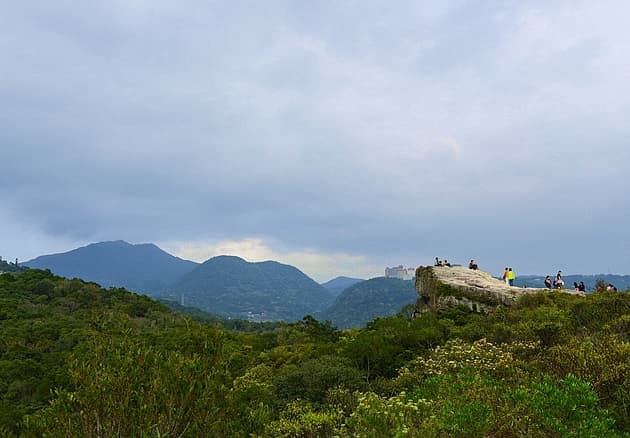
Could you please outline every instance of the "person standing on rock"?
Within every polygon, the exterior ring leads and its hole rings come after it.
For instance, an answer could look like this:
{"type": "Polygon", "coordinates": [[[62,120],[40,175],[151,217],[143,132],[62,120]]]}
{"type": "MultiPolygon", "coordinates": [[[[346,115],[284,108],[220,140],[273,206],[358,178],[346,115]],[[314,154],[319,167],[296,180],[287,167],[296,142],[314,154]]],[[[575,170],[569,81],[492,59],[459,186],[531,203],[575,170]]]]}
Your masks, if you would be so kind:
{"type": "Polygon", "coordinates": [[[514,281],[516,277],[515,273],[512,269],[511,267],[510,267],[507,274],[508,282],[509,286],[513,286],[514,281]]]}
{"type": "Polygon", "coordinates": [[[549,275],[547,275],[544,281],[545,286],[547,289],[551,289],[551,280],[549,275]]]}
{"type": "Polygon", "coordinates": [[[509,271],[507,266],[504,270],[502,278],[505,283],[509,285],[508,274],[509,271]]]}

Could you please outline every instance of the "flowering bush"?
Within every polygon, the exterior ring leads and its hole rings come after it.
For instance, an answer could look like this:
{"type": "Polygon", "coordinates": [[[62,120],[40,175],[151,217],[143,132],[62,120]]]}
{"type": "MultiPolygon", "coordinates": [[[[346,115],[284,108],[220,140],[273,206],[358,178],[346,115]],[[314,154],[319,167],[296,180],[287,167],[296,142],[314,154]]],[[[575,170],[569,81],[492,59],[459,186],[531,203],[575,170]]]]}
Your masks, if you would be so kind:
{"type": "Polygon", "coordinates": [[[423,419],[430,411],[430,403],[423,399],[414,400],[409,398],[406,393],[402,392],[395,396],[387,398],[369,392],[359,395],[357,408],[349,417],[339,431],[342,436],[390,436],[397,437],[408,436],[413,429],[417,430],[421,427],[423,419]]]}
{"type": "Polygon", "coordinates": [[[310,403],[298,400],[288,404],[278,420],[269,423],[265,429],[265,436],[282,437],[290,437],[315,438],[331,436],[340,425],[344,413],[340,410],[333,410],[315,411],[310,403]]]}
{"type": "Polygon", "coordinates": [[[429,356],[416,358],[400,369],[397,381],[404,387],[415,384],[420,384],[425,377],[433,375],[452,374],[464,369],[474,369],[480,372],[488,372],[494,375],[505,375],[518,370],[521,364],[517,357],[538,350],[539,346],[536,342],[516,342],[509,344],[496,345],[484,339],[471,343],[467,343],[458,339],[454,339],[447,342],[444,346],[435,348],[429,356]]]}
{"type": "Polygon", "coordinates": [[[606,411],[598,407],[597,397],[587,383],[574,376],[559,380],[549,377],[540,377],[518,384],[508,383],[490,375],[467,369],[451,375],[442,374],[429,377],[411,393],[403,392],[388,398],[369,393],[359,395],[359,405],[338,430],[338,436],[408,437],[476,437],[481,436],[504,437],[555,436],[613,437],[620,436],[613,429],[614,422],[606,411]]]}

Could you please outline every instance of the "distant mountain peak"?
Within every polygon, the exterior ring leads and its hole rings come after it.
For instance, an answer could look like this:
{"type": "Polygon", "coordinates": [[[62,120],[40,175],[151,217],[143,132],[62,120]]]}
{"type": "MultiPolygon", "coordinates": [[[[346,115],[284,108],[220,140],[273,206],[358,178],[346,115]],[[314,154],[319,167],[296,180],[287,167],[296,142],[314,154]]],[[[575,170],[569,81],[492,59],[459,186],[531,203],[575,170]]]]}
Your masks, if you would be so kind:
{"type": "Polygon", "coordinates": [[[115,240],[92,243],[66,252],[41,256],[23,263],[27,266],[35,268],[49,269],[55,274],[70,278],[76,277],[89,281],[94,281],[105,287],[113,286],[120,287],[153,295],[172,284],[182,276],[196,267],[197,263],[173,256],[152,243],[131,244],[123,240],[115,240]]]}
{"type": "Polygon", "coordinates": [[[171,289],[167,298],[176,299],[184,295],[187,304],[215,314],[232,317],[245,318],[256,318],[260,320],[297,320],[308,314],[312,315],[324,310],[327,305],[331,304],[334,297],[331,293],[294,266],[288,265],[273,261],[255,262],[248,262],[237,256],[222,255],[209,259],[186,275],[171,289]]]}
{"type": "Polygon", "coordinates": [[[112,240],[110,241],[104,241],[91,243],[85,246],[88,246],[86,247],[103,246],[134,246],[130,243],[123,240],[112,240]]]}
{"type": "Polygon", "coordinates": [[[232,255],[217,255],[219,256],[214,256],[202,263],[204,264],[208,264],[224,262],[248,263],[251,263],[240,257],[232,255]]]}
{"type": "Polygon", "coordinates": [[[365,280],[361,279],[343,276],[339,276],[322,284],[322,286],[328,290],[336,296],[337,296],[347,288],[352,286],[365,280]]]}
{"type": "Polygon", "coordinates": [[[364,279],[355,278],[346,276],[338,276],[322,284],[323,285],[335,282],[344,281],[352,281],[356,282],[365,281],[364,279]]]}

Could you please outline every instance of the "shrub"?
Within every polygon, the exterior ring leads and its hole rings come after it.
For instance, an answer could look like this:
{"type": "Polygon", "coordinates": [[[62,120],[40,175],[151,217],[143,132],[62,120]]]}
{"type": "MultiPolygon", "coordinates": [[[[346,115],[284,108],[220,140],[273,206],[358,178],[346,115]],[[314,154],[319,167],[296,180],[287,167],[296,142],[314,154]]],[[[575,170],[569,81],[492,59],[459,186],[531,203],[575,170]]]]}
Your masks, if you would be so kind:
{"type": "Polygon", "coordinates": [[[265,429],[265,436],[269,436],[281,438],[297,437],[304,438],[311,438],[330,437],[334,435],[335,431],[341,424],[343,413],[341,410],[335,410],[315,411],[309,403],[299,400],[287,404],[289,405],[281,412],[279,419],[268,424],[265,429]]]}
{"type": "Polygon", "coordinates": [[[298,366],[291,366],[286,368],[275,377],[274,382],[278,395],[282,398],[288,400],[300,398],[319,403],[323,402],[329,389],[339,387],[343,387],[351,389],[358,389],[364,384],[361,372],[352,366],[349,360],[336,356],[324,356],[309,360],[298,366]]]}
{"type": "Polygon", "coordinates": [[[494,375],[504,376],[508,374],[514,374],[518,369],[521,363],[514,357],[530,354],[538,350],[538,344],[530,342],[523,342],[499,345],[493,344],[484,339],[475,342],[471,344],[458,339],[449,340],[443,347],[436,347],[428,357],[419,357],[411,361],[399,371],[398,382],[404,388],[408,388],[412,385],[421,383],[425,377],[436,375],[455,374],[461,370],[473,369],[479,372],[487,372],[494,375]]]}
{"type": "Polygon", "coordinates": [[[377,437],[400,436],[408,436],[414,429],[418,430],[421,426],[423,419],[429,412],[430,403],[423,399],[411,400],[404,391],[393,397],[381,397],[371,392],[359,395],[357,408],[346,420],[340,431],[341,436],[370,436],[377,437]]]}
{"type": "Polygon", "coordinates": [[[402,392],[392,397],[380,397],[373,393],[362,394],[356,409],[347,419],[340,431],[340,436],[359,436],[392,437],[404,436],[419,437],[474,437],[481,436],[504,437],[555,436],[612,437],[619,436],[612,427],[614,423],[609,414],[598,406],[597,397],[587,383],[572,375],[560,380],[550,377],[544,377],[524,380],[517,384],[507,382],[486,373],[465,369],[453,374],[444,374],[428,377],[410,393],[402,392]]]}
{"type": "Polygon", "coordinates": [[[622,341],[613,336],[606,336],[598,338],[582,340],[575,338],[565,345],[553,346],[542,359],[541,366],[543,370],[558,376],[563,377],[568,374],[572,374],[589,382],[602,401],[603,406],[607,407],[613,414],[622,430],[630,430],[630,343],[622,341]]]}
{"type": "Polygon", "coordinates": [[[85,354],[75,358],[70,365],[70,371],[76,390],[57,390],[50,406],[29,418],[27,424],[29,432],[36,436],[140,436],[144,435],[167,436],[194,436],[206,430],[211,430],[211,425],[220,417],[216,401],[224,398],[210,360],[196,354],[186,355],[176,351],[165,351],[131,339],[115,340],[102,339],[94,341],[92,346],[85,354]]]}

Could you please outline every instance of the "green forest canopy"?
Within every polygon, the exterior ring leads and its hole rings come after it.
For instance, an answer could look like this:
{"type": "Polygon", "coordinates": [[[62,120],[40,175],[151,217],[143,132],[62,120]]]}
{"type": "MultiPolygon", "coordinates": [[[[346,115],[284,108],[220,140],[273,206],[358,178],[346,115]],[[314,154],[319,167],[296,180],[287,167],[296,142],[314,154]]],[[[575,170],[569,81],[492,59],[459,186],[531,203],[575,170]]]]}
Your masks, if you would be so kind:
{"type": "Polygon", "coordinates": [[[401,316],[375,319],[365,329],[337,330],[308,316],[294,324],[279,323],[258,333],[229,330],[217,323],[203,324],[173,312],[160,303],[121,289],[103,289],[94,283],[59,278],[46,271],[29,270],[20,274],[0,274],[0,435],[5,436],[326,436],[573,436],[627,436],[630,431],[630,298],[628,293],[607,293],[578,297],[555,293],[523,297],[517,306],[487,315],[472,314],[459,309],[409,320],[401,316]]]}

